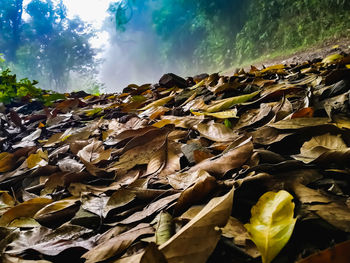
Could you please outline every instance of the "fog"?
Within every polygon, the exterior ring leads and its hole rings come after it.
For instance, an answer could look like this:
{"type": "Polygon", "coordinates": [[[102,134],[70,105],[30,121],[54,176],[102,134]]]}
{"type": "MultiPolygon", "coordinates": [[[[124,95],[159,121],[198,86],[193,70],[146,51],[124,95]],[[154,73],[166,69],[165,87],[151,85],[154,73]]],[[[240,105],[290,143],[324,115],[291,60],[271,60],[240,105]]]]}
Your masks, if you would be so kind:
{"type": "Polygon", "coordinates": [[[92,93],[111,92],[121,92],[123,88],[130,84],[156,83],[164,73],[174,73],[183,77],[192,76],[196,74],[218,72],[254,63],[259,59],[289,54],[308,47],[323,44],[325,40],[345,37],[350,27],[350,1],[243,0],[88,0],[0,0],[0,52],[6,61],[0,63],[0,68],[9,68],[20,77],[38,80],[40,88],[55,90],[61,92],[83,90],[92,93]]]}

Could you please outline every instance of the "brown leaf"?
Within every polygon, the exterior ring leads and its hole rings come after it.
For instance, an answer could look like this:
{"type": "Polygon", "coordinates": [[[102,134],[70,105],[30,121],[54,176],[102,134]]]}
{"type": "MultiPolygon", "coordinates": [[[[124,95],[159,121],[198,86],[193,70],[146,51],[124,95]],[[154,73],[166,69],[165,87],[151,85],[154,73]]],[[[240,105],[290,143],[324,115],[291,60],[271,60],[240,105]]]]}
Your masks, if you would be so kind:
{"type": "Polygon", "coordinates": [[[197,164],[207,159],[214,157],[214,155],[207,151],[201,150],[195,150],[194,149],[193,154],[194,159],[197,164]]]}
{"type": "Polygon", "coordinates": [[[158,250],[157,246],[153,243],[150,243],[144,252],[132,256],[126,257],[113,261],[113,263],[127,263],[131,262],[136,263],[167,263],[167,261],[165,257],[162,253],[162,252],[158,250]]]}
{"type": "Polygon", "coordinates": [[[319,252],[316,253],[307,257],[307,258],[298,261],[295,263],[347,263],[349,262],[350,254],[350,240],[343,242],[319,252]]]}
{"type": "Polygon", "coordinates": [[[213,141],[220,142],[232,141],[236,139],[237,139],[237,135],[230,129],[225,126],[225,125],[218,123],[213,123],[209,124],[197,124],[196,128],[200,134],[204,137],[209,139],[213,141]]]}
{"type": "Polygon", "coordinates": [[[2,173],[10,171],[15,167],[16,159],[14,154],[6,152],[2,152],[1,154],[0,152],[0,172],[2,173]]]}
{"type": "Polygon", "coordinates": [[[293,184],[293,190],[300,201],[307,204],[310,204],[307,209],[314,212],[323,219],[335,227],[341,230],[350,233],[350,208],[340,201],[334,201],[317,191],[300,184],[295,183],[297,184],[293,184]]]}
{"type": "Polygon", "coordinates": [[[177,193],[160,199],[156,201],[151,203],[150,205],[146,207],[141,211],[135,213],[123,220],[118,223],[120,224],[129,224],[141,221],[142,220],[153,215],[155,213],[160,211],[164,209],[168,206],[173,202],[179,198],[180,194],[181,193],[177,193]]]}
{"type": "Polygon", "coordinates": [[[272,124],[267,125],[271,127],[278,129],[290,129],[290,130],[314,127],[326,125],[330,125],[331,124],[329,119],[327,118],[316,117],[314,118],[301,118],[282,120],[272,124]]]}
{"type": "Polygon", "coordinates": [[[103,146],[101,141],[94,140],[87,145],[81,150],[77,153],[77,157],[78,156],[86,162],[88,162],[92,164],[96,164],[103,160],[108,160],[111,156],[112,149],[105,150],[103,146]]]}
{"type": "Polygon", "coordinates": [[[109,171],[119,170],[126,171],[132,168],[137,165],[144,164],[148,164],[154,154],[161,148],[164,143],[169,132],[167,129],[160,129],[158,130],[152,130],[146,133],[144,136],[138,137],[132,140],[125,146],[123,150],[123,154],[120,156],[119,161],[114,163],[110,166],[109,171]]]}
{"type": "Polygon", "coordinates": [[[56,201],[49,204],[37,211],[33,217],[36,220],[41,224],[45,226],[54,226],[56,227],[71,219],[77,211],[79,209],[78,204],[80,200],[74,197],[71,197],[56,201]]]}
{"type": "Polygon", "coordinates": [[[174,214],[176,215],[181,213],[186,210],[193,205],[201,202],[206,198],[207,198],[212,191],[217,187],[216,179],[212,176],[210,176],[207,172],[205,175],[200,177],[195,183],[194,185],[184,190],[181,194],[174,208],[174,214]]]}
{"type": "Polygon", "coordinates": [[[103,214],[104,218],[112,209],[115,209],[123,206],[128,204],[133,201],[136,197],[136,196],[132,191],[125,189],[120,189],[115,192],[112,195],[108,200],[105,207],[104,206],[103,214]]]}
{"type": "Polygon", "coordinates": [[[224,228],[221,229],[222,233],[222,237],[223,236],[227,238],[233,238],[233,242],[242,250],[247,254],[254,258],[260,257],[260,253],[256,246],[251,239],[249,234],[247,230],[241,222],[237,219],[233,217],[230,217],[227,223],[224,228]]]}
{"type": "Polygon", "coordinates": [[[8,245],[8,249],[6,250],[6,254],[14,255],[18,255],[26,251],[31,250],[37,251],[42,254],[51,256],[55,256],[64,251],[71,248],[75,248],[90,249],[93,245],[92,239],[83,239],[82,237],[84,234],[91,233],[91,230],[78,226],[66,225],[54,230],[49,229],[45,227],[36,227],[31,230],[21,231],[21,232],[18,238],[8,245]]]}
{"type": "Polygon", "coordinates": [[[135,240],[141,236],[154,233],[154,229],[148,224],[142,223],[131,229],[112,238],[101,243],[99,243],[81,257],[86,259],[85,263],[92,263],[102,261],[107,259],[113,256],[119,255],[127,249],[135,240]]]}
{"type": "Polygon", "coordinates": [[[167,259],[169,263],[175,262],[178,263],[201,263],[206,261],[216,246],[221,234],[214,228],[223,226],[226,224],[231,213],[234,189],[222,197],[213,198],[195,217],[170,239],[165,243],[159,247],[167,259]]]}
{"type": "Polygon", "coordinates": [[[12,110],[10,112],[10,117],[12,122],[18,127],[22,127],[22,120],[19,116],[18,113],[12,110]]]}
{"type": "Polygon", "coordinates": [[[47,198],[43,198],[39,197],[41,198],[35,198],[28,201],[22,203],[8,210],[1,216],[0,221],[0,226],[6,226],[11,223],[11,221],[17,218],[24,217],[33,217],[37,211],[44,207],[52,202],[52,200],[47,198]]]}
{"type": "Polygon", "coordinates": [[[300,150],[300,155],[295,155],[292,157],[305,163],[318,162],[333,162],[331,161],[340,162],[345,162],[349,161],[350,155],[350,150],[342,139],[339,134],[338,136],[327,133],[323,135],[314,137],[311,140],[304,143],[300,150]]]}
{"type": "Polygon", "coordinates": [[[205,160],[202,162],[192,167],[188,172],[190,173],[200,169],[204,170],[210,173],[223,175],[228,171],[239,167],[246,162],[251,155],[253,150],[253,145],[250,139],[248,139],[236,147],[232,149],[220,156],[205,160]]]}

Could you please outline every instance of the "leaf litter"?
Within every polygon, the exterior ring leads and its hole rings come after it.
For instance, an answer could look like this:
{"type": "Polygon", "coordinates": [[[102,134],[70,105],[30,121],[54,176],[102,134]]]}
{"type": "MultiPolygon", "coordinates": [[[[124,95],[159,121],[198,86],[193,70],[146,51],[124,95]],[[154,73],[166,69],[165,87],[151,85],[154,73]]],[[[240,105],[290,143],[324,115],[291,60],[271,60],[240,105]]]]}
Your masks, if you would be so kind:
{"type": "Polygon", "coordinates": [[[328,57],[298,64],[272,66],[260,69],[252,66],[250,71],[239,70],[231,76],[209,75],[205,74],[185,79],[173,74],[165,74],[157,84],[130,85],[120,94],[104,94],[99,96],[82,94],[62,94],[48,106],[42,105],[34,97],[13,101],[3,106],[5,110],[0,113],[0,253],[2,262],[61,262],[68,259],[75,262],[259,262],[319,262],[332,262],[333,255],[340,262],[345,262],[341,253],[348,250],[350,227],[350,77],[349,56],[334,54],[328,57]]]}

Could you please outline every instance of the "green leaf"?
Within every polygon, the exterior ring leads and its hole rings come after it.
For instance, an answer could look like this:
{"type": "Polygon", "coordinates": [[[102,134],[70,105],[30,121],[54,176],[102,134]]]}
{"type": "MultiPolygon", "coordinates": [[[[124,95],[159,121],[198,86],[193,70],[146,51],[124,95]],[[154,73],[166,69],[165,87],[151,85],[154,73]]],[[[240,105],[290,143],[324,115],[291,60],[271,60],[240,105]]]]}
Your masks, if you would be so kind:
{"type": "Polygon", "coordinates": [[[228,109],[234,105],[238,104],[243,103],[251,99],[260,93],[260,91],[257,91],[252,93],[239,96],[233,97],[228,98],[217,101],[213,101],[215,102],[213,104],[208,106],[206,110],[206,111],[210,113],[215,112],[223,111],[228,109]]]}
{"type": "Polygon", "coordinates": [[[231,129],[232,128],[232,124],[229,119],[225,119],[224,122],[224,124],[226,127],[231,129]]]}
{"type": "Polygon", "coordinates": [[[258,248],[262,256],[262,263],[270,263],[277,255],[286,244],[290,238],[294,228],[296,220],[293,216],[294,212],[294,203],[292,202],[293,196],[286,191],[282,190],[278,192],[268,192],[261,196],[256,205],[252,207],[251,212],[252,215],[249,224],[244,224],[254,242],[258,248]]]}
{"type": "Polygon", "coordinates": [[[168,96],[163,98],[155,101],[151,103],[140,109],[141,110],[146,110],[156,106],[162,106],[169,102],[170,101],[176,96],[174,95],[170,95],[168,96]]]}

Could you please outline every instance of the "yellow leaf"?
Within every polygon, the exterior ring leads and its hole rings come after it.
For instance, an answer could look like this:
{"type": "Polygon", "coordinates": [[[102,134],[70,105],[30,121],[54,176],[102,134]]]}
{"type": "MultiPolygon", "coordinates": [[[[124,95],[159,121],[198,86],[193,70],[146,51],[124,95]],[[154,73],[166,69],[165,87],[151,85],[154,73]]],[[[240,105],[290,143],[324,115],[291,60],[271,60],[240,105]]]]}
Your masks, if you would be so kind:
{"type": "Polygon", "coordinates": [[[4,153],[0,153],[0,172],[7,172],[13,169],[15,164],[15,156],[13,154],[6,152],[2,152],[4,153]]]}
{"type": "Polygon", "coordinates": [[[278,192],[268,192],[261,196],[258,202],[251,210],[252,215],[249,224],[245,224],[245,227],[248,231],[253,241],[258,248],[262,256],[262,263],[270,263],[277,255],[286,244],[291,236],[295,225],[296,220],[293,216],[294,212],[294,203],[292,202],[293,196],[286,191],[282,190],[278,192]]]}
{"type": "Polygon", "coordinates": [[[91,117],[99,114],[104,110],[101,108],[96,108],[89,110],[85,111],[85,115],[89,117],[91,117]]]}
{"type": "Polygon", "coordinates": [[[195,85],[189,88],[190,90],[194,90],[198,88],[199,87],[203,86],[205,82],[205,79],[199,82],[195,85]]]}
{"type": "Polygon", "coordinates": [[[39,227],[41,226],[35,219],[28,217],[22,217],[15,219],[7,226],[10,227],[27,228],[35,227],[39,227]]]}
{"type": "Polygon", "coordinates": [[[350,64],[348,64],[347,63],[346,68],[350,69],[350,64]]]}
{"type": "Polygon", "coordinates": [[[175,96],[176,95],[172,95],[168,96],[164,98],[157,100],[151,103],[140,109],[141,110],[145,110],[149,109],[153,107],[162,106],[166,104],[168,102],[172,100],[175,96]]]}
{"type": "Polygon", "coordinates": [[[48,159],[48,155],[47,151],[43,152],[44,151],[40,150],[35,154],[31,154],[27,159],[27,165],[29,169],[36,167],[37,165],[41,166],[45,166],[47,163],[48,159]]]}
{"type": "Polygon", "coordinates": [[[0,226],[7,226],[15,219],[25,217],[33,217],[35,213],[48,204],[52,202],[52,200],[47,198],[42,198],[38,197],[27,201],[9,209],[9,210],[4,213],[0,219],[0,226]]]}
{"type": "Polygon", "coordinates": [[[0,214],[2,214],[7,210],[15,205],[15,201],[12,196],[5,191],[0,191],[0,214]]]}
{"type": "Polygon", "coordinates": [[[208,106],[206,110],[206,112],[210,113],[217,112],[229,109],[231,107],[234,105],[238,104],[243,103],[251,99],[260,93],[260,91],[257,91],[252,93],[239,96],[233,97],[228,98],[217,101],[214,101],[213,104],[208,106]]]}
{"type": "Polygon", "coordinates": [[[273,70],[280,70],[285,68],[286,67],[282,64],[277,64],[279,65],[274,65],[266,68],[260,71],[260,73],[262,73],[273,70]]]}
{"type": "Polygon", "coordinates": [[[39,221],[43,219],[48,216],[63,210],[76,204],[79,199],[75,197],[70,197],[62,200],[61,200],[51,203],[48,204],[36,212],[34,216],[33,217],[34,219],[39,221]]]}
{"type": "Polygon", "coordinates": [[[332,49],[336,49],[339,48],[339,45],[336,45],[332,46],[332,49]]]}
{"type": "Polygon", "coordinates": [[[219,119],[236,118],[237,118],[237,109],[231,109],[233,110],[229,110],[218,112],[213,113],[205,112],[199,112],[191,111],[191,113],[197,116],[205,115],[206,116],[211,116],[219,119]]]}
{"type": "Polygon", "coordinates": [[[341,60],[341,59],[345,57],[339,54],[333,54],[328,56],[322,60],[322,63],[330,64],[337,61],[341,60]]]}

